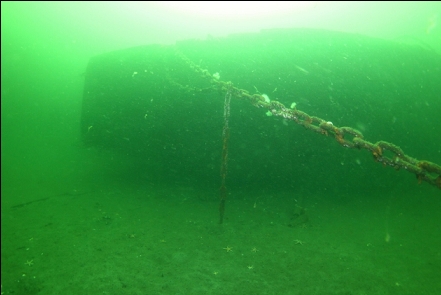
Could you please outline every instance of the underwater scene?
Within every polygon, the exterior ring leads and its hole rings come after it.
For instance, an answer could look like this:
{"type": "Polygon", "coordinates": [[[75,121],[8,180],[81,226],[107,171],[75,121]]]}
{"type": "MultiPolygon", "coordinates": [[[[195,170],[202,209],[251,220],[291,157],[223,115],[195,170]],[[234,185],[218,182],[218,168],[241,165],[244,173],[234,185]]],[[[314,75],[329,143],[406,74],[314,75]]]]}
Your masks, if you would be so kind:
{"type": "MultiPolygon", "coordinates": [[[[143,23],[154,37],[155,27],[162,36],[149,38],[140,31],[125,34],[123,19],[106,19],[121,13],[96,3],[91,6],[104,22],[93,22],[90,11],[81,18],[68,12],[87,10],[87,4],[2,3],[1,274],[1,294],[402,294],[441,294],[441,117],[441,35],[437,16],[424,7],[423,37],[402,34],[395,39],[361,30],[346,30],[330,26],[274,25],[248,30],[237,19],[238,28],[204,36],[179,34],[164,40],[170,32],[156,3],[146,4],[149,22],[143,23]]],[[[321,5],[309,8],[319,16],[321,5]]],[[[209,31],[214,17],[203,26],[209,31]]],[[[267,21],[261,15],[253,21],[267,21]]]]}

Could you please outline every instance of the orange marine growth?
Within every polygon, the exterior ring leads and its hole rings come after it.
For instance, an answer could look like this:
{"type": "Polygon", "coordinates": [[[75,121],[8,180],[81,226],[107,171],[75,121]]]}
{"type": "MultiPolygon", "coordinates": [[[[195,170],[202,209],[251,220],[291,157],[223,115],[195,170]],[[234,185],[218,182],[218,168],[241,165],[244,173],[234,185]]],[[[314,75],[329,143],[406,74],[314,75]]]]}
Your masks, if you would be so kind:
{"type": "Polygon", "coordinates": [[[375,149],[372,150],[372,153],[375,159],[377,159],[382,156],[382,150],[380,146],[376,146],[375,149]]]}

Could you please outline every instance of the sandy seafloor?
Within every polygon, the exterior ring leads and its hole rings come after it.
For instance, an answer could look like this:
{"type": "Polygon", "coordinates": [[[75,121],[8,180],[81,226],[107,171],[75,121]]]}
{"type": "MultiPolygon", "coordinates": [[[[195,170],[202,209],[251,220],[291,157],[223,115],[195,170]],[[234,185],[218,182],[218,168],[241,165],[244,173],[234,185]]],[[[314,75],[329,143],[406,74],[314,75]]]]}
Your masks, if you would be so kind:
{"type": "Polygon", "coordinates": [[[15,190],[9,189],[2,194],[2,253],[1,268],[2,294],[276,294],[441,294],[441,194],[437,189],[425,184],[415,186],[415,191],[404,194],[390,191],[381,196],[360,192],[329,198],[326,194],[316,195],[310,193],[231,191],[227,201],[224,224],[218,224],[218,191],[199,189],[185,185],[131,185],[114,183],[110,185],[98,185],[54,193],[43,190],[14,198],[15,190]],[[306,210],[308,221],[299,225],[291,225],[292,210],[300,201],[306,210]]]}

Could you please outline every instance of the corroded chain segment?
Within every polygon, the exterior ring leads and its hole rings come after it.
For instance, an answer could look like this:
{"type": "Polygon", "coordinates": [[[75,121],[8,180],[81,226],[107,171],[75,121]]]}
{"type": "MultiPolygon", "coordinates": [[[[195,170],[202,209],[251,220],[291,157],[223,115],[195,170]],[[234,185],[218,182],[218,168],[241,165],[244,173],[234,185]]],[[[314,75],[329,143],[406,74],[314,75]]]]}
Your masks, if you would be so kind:
{"type": "Polygon", "coordinates": [[[381,163],[385,166],[390,166],[397,170],[403,169],[416,175],[419,184],[424,181],[441,189],[441,166],[431,162],[423,160],[418,160],[405,154],[400,147],[385,141],[381,141],[374,143],[364,140],[361,132],[350,127],[338,127],[320,118],[310,115],[295,108],[289,108],[278,101],[266,101],[262,95],[258,94],[251,94],[247,91],[233,86],[232,82],[225,82],[218,79],[212,75],[206,70],[199,67],[181,53],[177,51],[176,52],[188,66],[202,77],[206,79],[223,93],[229,92],[234,97],[248,100],[255,106],[259,108],[266,108],[275,116],[279,116],[303,126],[307,129],[311,130],[326,136],[333,135],[338,143],[344,147],[349,148],[365,149],[371,152],[375,161],[381,163]],[[393,156],[385,155],[386,151],[393,156]]]}

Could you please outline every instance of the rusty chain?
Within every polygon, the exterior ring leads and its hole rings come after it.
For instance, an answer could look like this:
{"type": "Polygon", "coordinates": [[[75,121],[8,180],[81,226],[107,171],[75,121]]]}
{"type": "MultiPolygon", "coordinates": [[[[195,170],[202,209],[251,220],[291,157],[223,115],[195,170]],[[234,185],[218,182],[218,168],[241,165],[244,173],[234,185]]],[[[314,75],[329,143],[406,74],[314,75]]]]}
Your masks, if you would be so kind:
{"type": "MultiPolygon", "coordinates": [[[[397,170],[403,169],[415,174],[419,183],[424,181],[441,189],[441,166],[425,160],[418,160],[405,154],[401,148],[391,143],[384,141],[380,141],[373,143],[365,140],[361,132],[350,127],[337,127],[330,122],[320,118],[310,115],[295,108],[289,108],[278,101],[267,101],[264,96],[257,94],[251,94],[246,90],[234,87],[232,83],[222,81],[210,74],[208,70],[202,68],[195,64],[180,52],[176,50],[176,54],[194,71],[199,74],[202,78],[209,80],[213,87],[218,89],[223,93],[230,92],[232,96],[242,99],[248,99],[255,107],[268,109],[272,115],[285,118],[305,127],[306,129],[311,130],[326,136],[333,135],[337,142],[342,146],[348,148],[366,149],[372,154],[375,161],[381,163],[385,166],[390,166],[397,170]],[[393,156],[385,155],[386,151],[393,156]]],[[[207,90],[207,88],[199,90],[202,91],[207,90]]],[[[188,86],[183,88],[188,90],[188,86]]]]}

